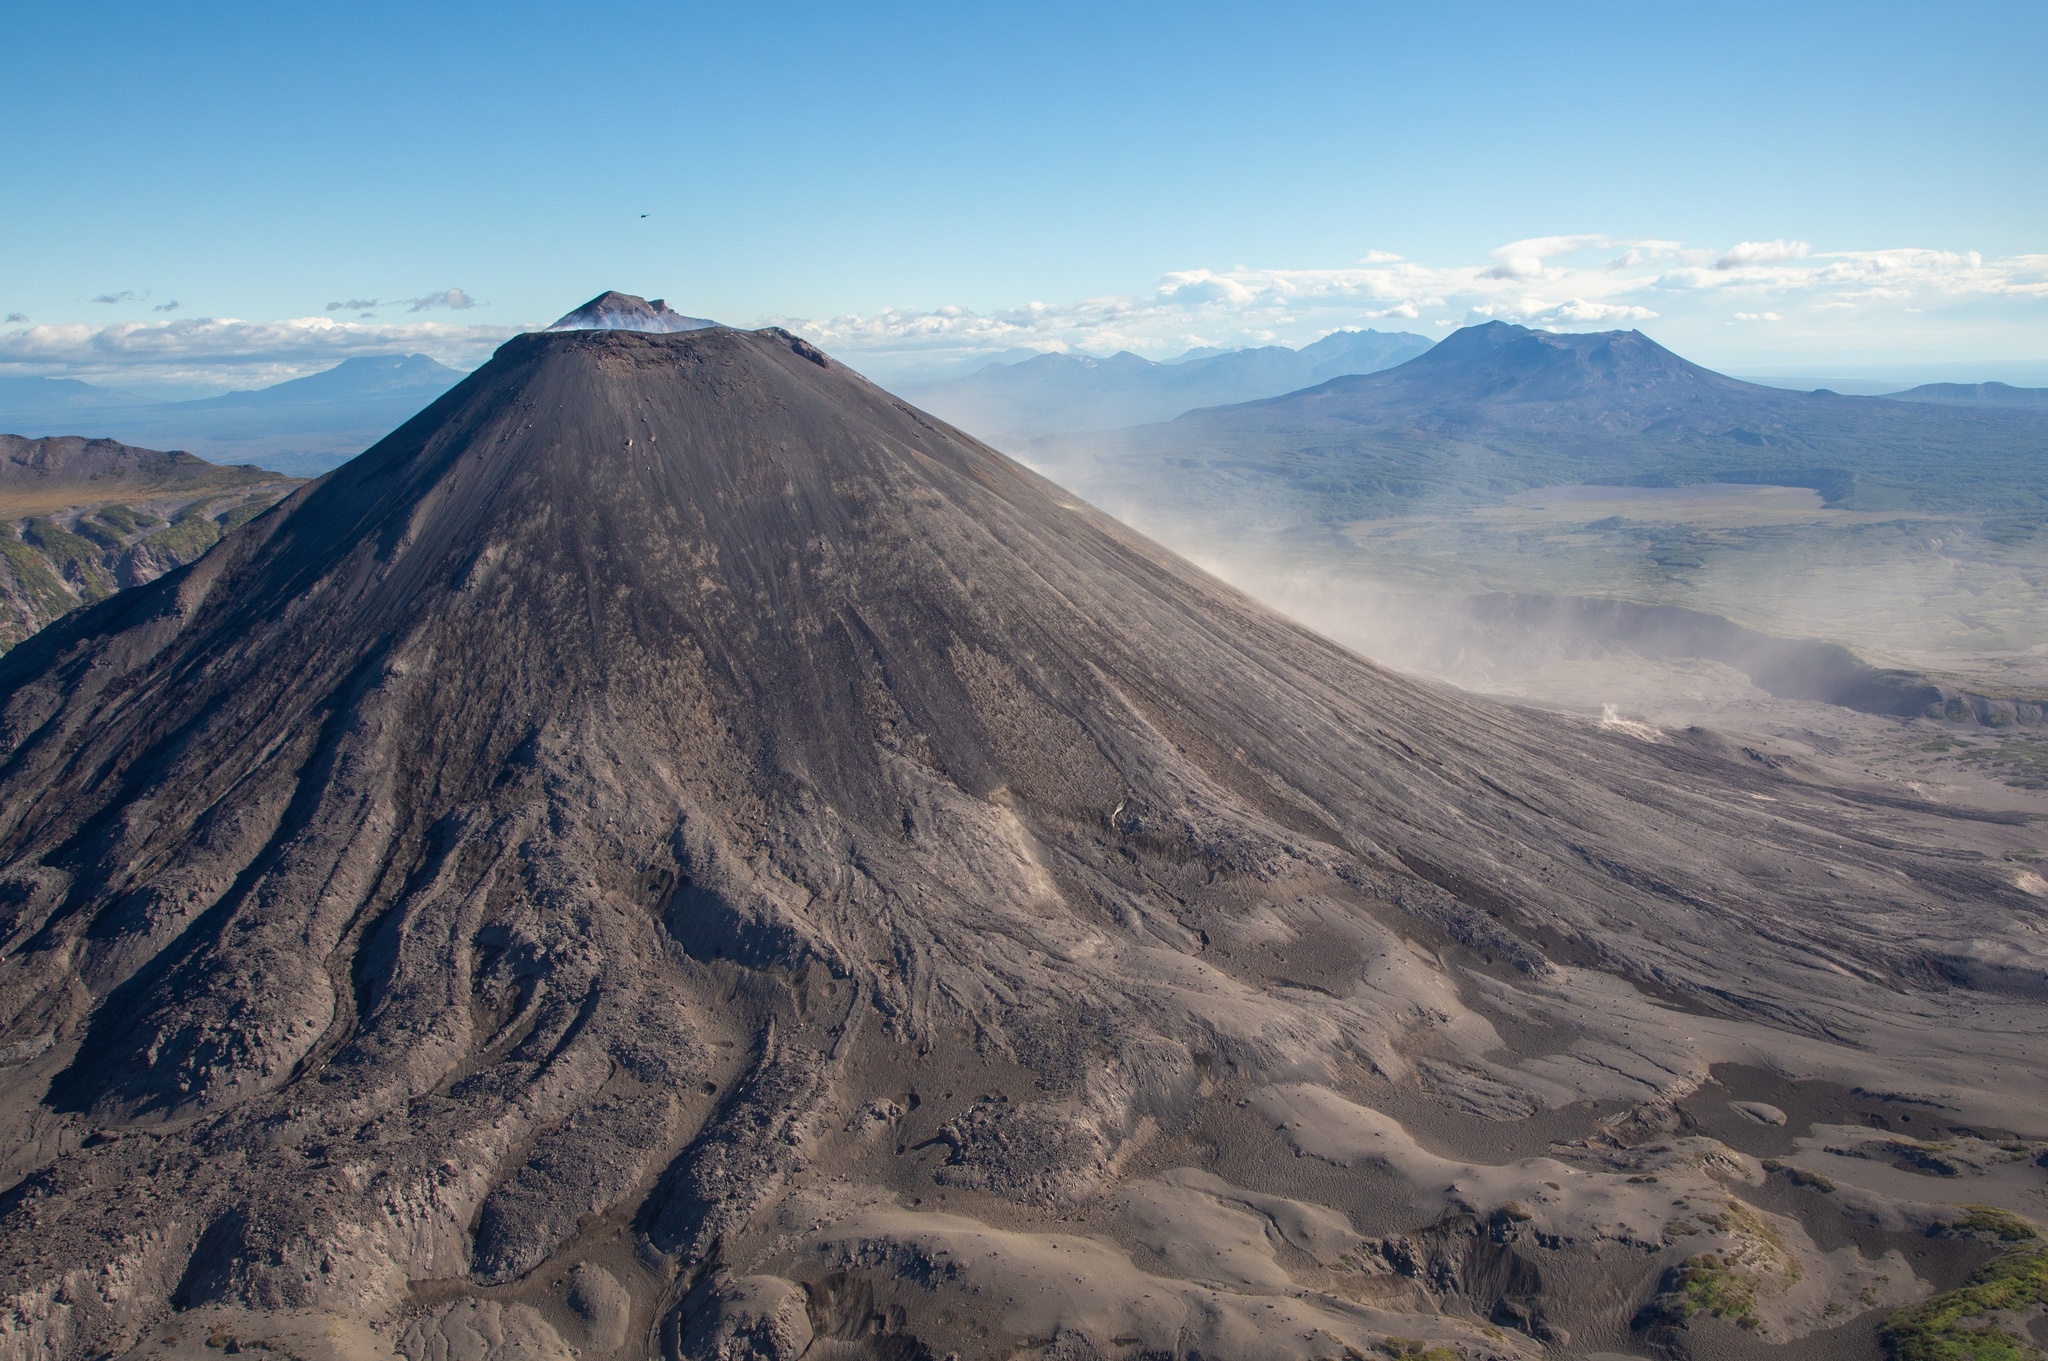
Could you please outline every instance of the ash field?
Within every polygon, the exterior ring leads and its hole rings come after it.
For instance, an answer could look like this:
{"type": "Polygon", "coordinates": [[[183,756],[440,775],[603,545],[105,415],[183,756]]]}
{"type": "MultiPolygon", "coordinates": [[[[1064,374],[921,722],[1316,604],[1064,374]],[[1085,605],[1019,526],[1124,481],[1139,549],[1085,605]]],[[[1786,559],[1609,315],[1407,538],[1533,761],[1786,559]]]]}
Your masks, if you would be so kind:
{"type": "MultiPolygon", "coordinates": [[[[1823,753],[1793,754],[1712,727],[1482,698],[1365,661],[781,330],[565,330],[524,335],[371,450],[238,526],[196,561],[58,618],[0,657],[0,1353],[12,1357],[778,1358],[1142,1358],[1935,1357],[2040,1347],[2048,1262],[2048,887],[2031,797],[1940,796],[1823,753]]],[[[2027,428],[1972,413],[2018,466],[2027,428]]]]}

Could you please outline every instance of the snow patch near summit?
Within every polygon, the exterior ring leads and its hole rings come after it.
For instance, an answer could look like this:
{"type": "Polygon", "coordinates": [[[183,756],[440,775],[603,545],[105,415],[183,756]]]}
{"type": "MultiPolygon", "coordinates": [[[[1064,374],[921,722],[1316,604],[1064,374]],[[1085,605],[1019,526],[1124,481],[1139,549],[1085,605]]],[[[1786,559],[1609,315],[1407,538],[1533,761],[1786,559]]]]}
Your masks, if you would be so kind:
{"type": "Polygon", "coordinates": [[[608,291],[567,314],[546,329],[551,332],[575,330],[622,330],[656,333],[666,333],[699,330],[717,326],[715,322],[674,312],[662,299],[650,300],[613,291],[608,291]]]}

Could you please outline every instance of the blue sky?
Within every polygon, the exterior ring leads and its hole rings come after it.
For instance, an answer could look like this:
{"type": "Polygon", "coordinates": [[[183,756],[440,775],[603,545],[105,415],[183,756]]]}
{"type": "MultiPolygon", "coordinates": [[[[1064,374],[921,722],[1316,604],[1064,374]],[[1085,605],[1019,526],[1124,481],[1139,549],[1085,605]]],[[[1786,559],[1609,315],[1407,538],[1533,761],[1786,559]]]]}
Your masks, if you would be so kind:
{"type": "Polygon", "coordinates": [[[2048,382],[2048,85],[2039,79],[2048,5],[1061,5],[114,5],[13,5],[0,55],[12,87],[1,172],[0,371],[247,385],[373,350],[416,347],[462,363],[608,286],[665,297],[679,309],[745,325],[778,319],[882,371],[1018,346],[1169,353],[1196,344],[1303,342],[1342,324],[1440,333],[1485,315],[1564,327],[1638,326],[1693,357],[1737,371],[1971,370],[2048,382]]]}

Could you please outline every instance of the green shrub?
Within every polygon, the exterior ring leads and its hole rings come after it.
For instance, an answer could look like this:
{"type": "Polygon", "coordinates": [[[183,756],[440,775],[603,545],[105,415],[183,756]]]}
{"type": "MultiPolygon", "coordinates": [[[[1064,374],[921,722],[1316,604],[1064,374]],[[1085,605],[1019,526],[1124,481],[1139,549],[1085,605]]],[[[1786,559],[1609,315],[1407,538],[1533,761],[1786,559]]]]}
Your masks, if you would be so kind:
{"type": "MultiPolygon", "coordinates": [[[[27,545],[0,529],[0,556],[12,572],[25,597],[36,610],[52,617],[66,612],[75,606],[76,601],[40,555],[27,545]]],[[[11,647],[17,638],[6,643],[11,647]]]]}
{"type": "Polygon", "coordinates": [[[275,504],[273,499],[258,495],[250,497],[215,518],[223,536],[258,516],[275,504]]]}
{"type": "Polygon", "coordinates": [[[1406,1338],[1390,1336],[1378,1346],[1378,1350],[1397,1361],[1463,1361],[1461,1354],[1452,1348],[1406,1338]]]}
{"type": "Polygon", "coordinates": [[[2017,1215],[1994,1207],[1979,1205],[1960,1206],[1964,1213],[1961,1218],[1948,1221],[1944,1226],[1949,1233],[1987,1237],[2009,1244],[2031,1242],[2039,1239],[2039,1234],[2031,1224],[2017,1215]]]}
{"type": "Polygon", "coordinates": [[[104,550],[117,550],[124,546],[123,534],[91,517],[80,517],[76,523],[76,532],[104,550]]]}
{"type": "Polygon", "coordinates": [[[2025,1361],[2033,1352],[2020,1338],[2000,1326],[1994,1316],[2022,1314],[2048,1302],[2048,1251],[2031,1225],[2018,1217],[1990,1207],[1966,1206],[1964,1215],[1943,1226],[1951,1233],[1987,1238],[2010,1245],[2004,1254],[1983,1266],[1961,1287],[1892,1313],[1881,1330],[1894,1361],[2025,1361]]]}
{"type": "Polygon", "coordinates": [[[160,518],[136,507],[118,504],[111,504],[99,508],[92,517],[125,536],[164,523],[160,518]]]}
{"type": "Polygon", "coordinates": [[[1753,1284],[1734,1271],[1717,1254],[1709,1253],[1687,1259],[1679,1269],[1675,1286],[1680,1318],[1689,1318],[1701,1312],[1729,1319],[1746,1328],[1756,1328],[1760,1321],[1756,1314],[1756,1298],[1753,1284]]]}
{"type": "Polygon", "coordinates": [[[88,539],[64,529],[47,517],[32,517],[25,525],[22,536],[24,542],[39,550],[60,575],[71,582],[81,598],[89,602],[111,594],[116,587],[103,564],[101,547],[88,539]]]}
{"type": "Polygon", "coordinates": [[[206,503],[196,503],[175,515],[170,526],[149,537],[147,541],[159,554],[170,557],[180,564],[195,560],[221,538],[220,530],[214,522],[200,513],[206,503]]]}

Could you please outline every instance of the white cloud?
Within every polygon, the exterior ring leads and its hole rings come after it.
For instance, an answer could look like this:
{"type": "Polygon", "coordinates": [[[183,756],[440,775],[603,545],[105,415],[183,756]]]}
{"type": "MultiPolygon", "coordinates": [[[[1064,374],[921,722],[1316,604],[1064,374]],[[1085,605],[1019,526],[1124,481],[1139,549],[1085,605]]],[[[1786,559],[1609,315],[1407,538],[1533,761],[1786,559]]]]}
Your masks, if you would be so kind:
{"type": "Polygon", "coordinates": [[[1715,261],[1714,268],[1723,271],[1756,265],[1769,265],[1805,258],[1811,253],[1811,245],[1805,241],[1776,239],[1768,242],[1741,241],[1715,261]]]}
{"type": "Polygon", "coordinates": [[[1929,295],[1952,298],[2048,298],[2048,254],[2028,254],[1988,260],[1978,253],[1918,248],[1825,252],[1804,251],[1805,242],[1745,243],[1719,257],[1710,268],[1688,264],[1659,275],[1653,284],[1661,288],[1747,290],[1761,297],[1808,297],[1820,301],[1882,301],[1929,295]],[[1800,248],[1800,253],[1768,258],[1778,248],[1800,248]],[[1747,247],[1751,251],[1748,264],[1737,258],[1747,247]]]}
{"type": "Polygon", "coordinates": [[[84,324],[42,324],[0,334],[0,371],[61,374],[90,379],[209,383],[273,380],[332,366],[351,355],[423,352],[457,367],[472,367],[521,328],[471,326],[427,322],[385,325],[355,323],[319,317],[267,322],[206,318],[96,326],[84,324]]]}
{"type": "MultiPolygon", "coordinates": [[[[1308,343],[1337,329],[1370,326],[1438,333],[1473,319],[1495,318],[1553,329],[1608,329],[1653,322],[1658,338],[1681,347],[1732,335],[1730,317],[1749,324],[1738,333],[1828,352],[1882,348],[1889,329],[1924,347],[1952,344],[1982,353],[1986,322],[1997,322],[2015,359],[2048,356],[2048,252],[1989,258],[1977,252],[1915,247],[1829,251],[1792,239],[1750,240],[1724,247],[1588,233],[1525,238],[1460,263],[1429,264],[1374,249],[1337,268],[1176,269],[1140,291],[979,311],[957,306],[863,311],[822,318],[767,317],[880,376],[1017,349],[1104,354],[1126,349],[1158,358],[1205,346],[1308,343]]],[[[425,352],[454,365],[471,366],[518,329],[414,320],[389,324],[328,316],[266,323],[207,319],[113,325],[41,325],[0,332],[0,369],[99,378],[248,384],[257,376],[290,377],[358,353],[425,352]]],[[[454,288],[420,298],[350,299],[329,304],[330,314],[376,307],[465,310],[482,304],[454,288]]]]}
{"type": "Polygon", "coordinates": [[[1507,244],[1489,252],[1497,263],[1486,271],[1484,277],[1500,279],[1531,279],[1544,277],[1549,261],[1591,248],[1608,249],[1614,244],[1609,238],[1599,235],[1567,235],[1531,238],[1507,244]]]}
{"type": "Polygon", "coordinates": [[[451,288],[415,298],[385,299],[352,299],[344,301],[331,301],[324,306],[326,312],[353,311],[361,312],[384,306],[402,306],[412,313],[441,308],[466,310],[482,305],[460,288],[451,288]]]}
{"type": "Polygon", "coordinates": [[[408,311],[416,313],[421,311],[439,308],[466,310],[480,305],[460,288],[450,288],[443,291],[404,301],[408,306],[408,311]]]}
{"type": "Polygon", "coordinates": [[[1606,303],[1576,298],[1529,315],[1528,320],[1541,324],[1587,325],[1633,322],[1653,319],[1659,315],[1656,311],[1637,305],[1606,303]]]}
{"type": "Polygon", "coordinates": [[[1162,356],[1200,345],[1307,342],[1334,329],[1397,322],[1441,330],[1461,321],[1492,318],[1557,329],[1612,328],[1657,321],[1659,336],[1726,324],[1730,312],[1707,302],[1712,294],[1731,294],[1745,321],[1779,321],[1804,344],[1827,346],[1830,336],[1867,343],[1871,330],[1847,331],[1845,317],[1904,319],[1906,308],[1995,309],[2042,334],[2036,350],[2048,355],[2048,319],[2038,308],[2048,297],[2048,253],[1987,259],[1977,253],[1918,248],[1823,252],[1794,239],[1748,240],[1723,248],[1697,248],[1672,240],[1588,234],[1536,237],[1510,242],[1465,265],[1427,265],[1379,251],[1338,269],[1178,269],[1144,292],[980,312],[957,307],[776,320],[878,372],[1017,348],[1102,354],[1121,349],[1162,356]]]}

